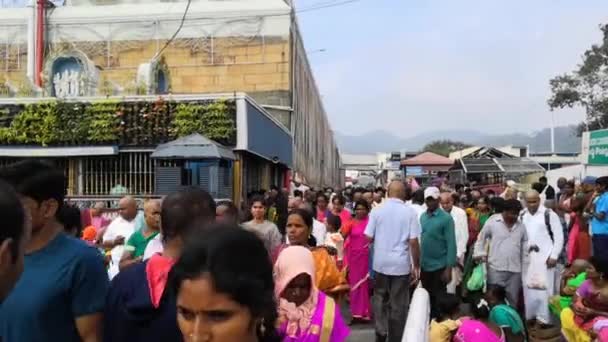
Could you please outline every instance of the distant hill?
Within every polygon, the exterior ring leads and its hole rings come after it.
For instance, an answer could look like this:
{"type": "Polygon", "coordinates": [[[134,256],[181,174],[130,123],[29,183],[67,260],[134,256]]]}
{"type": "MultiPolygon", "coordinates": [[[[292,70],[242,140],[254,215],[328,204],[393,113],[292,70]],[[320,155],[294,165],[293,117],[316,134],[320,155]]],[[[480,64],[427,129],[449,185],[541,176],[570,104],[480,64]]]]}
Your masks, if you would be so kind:
{"type": "MultiPolygon", "coordinates": [[[[517,133],[500,135],[489,135],[473,130],[448,130],[423,133],[407,138],[401,138],[385,131],[374,131],[358,136],[344,135],[336,132],[336,138],[341,152],[348,153],[367,153],[401,151],[419,151],[423,146],[432,141],[445,139],[464,142],[473,145],[493,146],[497,147],[507,145],[530,146],[530,151],[535,153],[550,152],[550,128],[528,134],[517,133]]],[[[561,126],[555,128],[555,152],[580,152],[582,142],[575,132],[576,126],[561,126]]]]}

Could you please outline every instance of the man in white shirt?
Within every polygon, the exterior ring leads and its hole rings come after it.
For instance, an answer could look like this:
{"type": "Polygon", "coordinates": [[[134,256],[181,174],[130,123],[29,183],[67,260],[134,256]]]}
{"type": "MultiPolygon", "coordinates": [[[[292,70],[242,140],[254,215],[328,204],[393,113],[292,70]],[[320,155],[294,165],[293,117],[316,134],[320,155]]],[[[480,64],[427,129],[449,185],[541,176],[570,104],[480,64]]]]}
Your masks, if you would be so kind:
{"type": "Polygon", "coordinates": [[[450,214],[454,222],[457,251],[456,257],[457,257],[458,266],[452,268],[452,280],[447,286],[447,293],[456,294],[456,288],[460,283],[462,279],[462,268],[464,268],[464,257],[469,236],[468,227],[468,221],[466,212],[462,209],[454,205],[453,198],[450,192],[442,192],[440,198],[440,203],[443,210],[450,214]]]}
{"type": "Polygon", "coordinates": [[[549,209],[545,208],[541,203],[540,194],[534,190],[526,192],[525,198],[526,202],[526,207],[521,214],[523,222],[526,228],[530,250],[530,258],[532,258],[534,253],[538,253],[544,259],[546,259],[546,289],[531,289],[526,286],[527,271],[528,265],[524,266],[524,296],[526,312],[526,320],[535,321],[543,325],[547,325],[551,324],[551,317],[548,305],[548,298],[555,296],[554,281],[555,277],[559,276],[555,271],[556,264],[564,244],[564,240],[563,231],[560,220],[557,214],[549,209]]]}
{"type": "Polygon", "coordinates": [[[103,248],[111,248],[111,260],[108,274],[111,280],[119,271],[119,264],[123,254],[125,245],[130,236],[135,232],[137,212],[137,203],[132,197],[128,196],[123,198],[119,201],[119,216],[110,223],[103,236],[103,248]]]}

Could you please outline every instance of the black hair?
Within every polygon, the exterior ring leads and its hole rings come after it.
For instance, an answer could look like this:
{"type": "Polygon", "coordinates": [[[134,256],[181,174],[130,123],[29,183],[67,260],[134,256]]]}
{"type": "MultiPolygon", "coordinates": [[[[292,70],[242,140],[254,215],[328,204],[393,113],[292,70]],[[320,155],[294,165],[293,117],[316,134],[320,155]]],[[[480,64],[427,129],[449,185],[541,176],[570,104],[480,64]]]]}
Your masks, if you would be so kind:
{"type": "Polygon", "coordinates": [[[232,300],[249,309],[254,320],[262,319],[263,325],[255,328],[259,341],[268,342],[280,341],[275,325],[278,317],[277,308],[274,292],[273,269],[266,250],[262,242],[254,233],[241,229],[236,225],[214,225],[207,228],[205,232],[193,235],[186,245],[181,256],[172,269],[169,276],[169,287],[175,296],[179,293],[182,283],[186,280],[199,278],[204,275],[209,277],[216,292],[228,295],[232,300]]]}
{"type": "Polygon", "coordinates": [[[546,183],[548,181],[547,178],[548,177],[542,176],[539,178],[539,182],[544,182],[546,183]]]}
{"type": "Polygon", "coordinates": [[[293,195],[294,193],[294,197],[298,197],[302,198],[303,196],[303,194],[301,190],[294,190],[293,195]]]}
{"type": "Polygon", "coordinates": [[[460,304],[460,298],[453,294],[445,293],[438,296],[437,302],[438,307],[440,316],[443,320],[448,319],[453,316],[459,312],[460,304]]]}
{"type": "Polygon", "coordinates": [[[495,197],[490,200],[490,202],[491,206],[494,213],[502,213],[504,209],[505,201],[502,197],[495,197]]]}
{"type": "Polygon", "coordinates": [[[164,242],[180,236],[183,240],[194,229],[205,226],[214,221],[216,212],[216,203],[209,193],[199,188],[189,187],[179,191],[169,194],[163,199],[161,209],[162,235],[164,242]]]}
{"type": "Polygon", "coordinates": [[[3,180],[13,186],[16,192],[23,196],[31,198],[39,203],[48,200],[53,199],[57,201],[58,205],[56,216],[58,217],[61,207],[63,204],[66,190],[65,185],[65,177],[62,171],[49,163],[33,159],[22,161],[0,168],[0,179],[3,180]]]}
{"type": "Polygon", "coordinates": [[[464,187],[464,185],[459,183],[460,184],[456,184],[455,187],[455,191],[459,191],[463,189],[464,187]]]}
{"type": "Polygon", "coordinates": [[[271,192],[273,190],[279,192],[281,191],[279,187],[276,185],[272,185],[270,188],[271,192]]]}
{"type": "Polygon", "coordinates": [[[321,192],[320,192],[316,194],[316,199],[321,198],[322,198],[327,202],[329,202],[329,200],[328,196],[321,192]]]}
{"type": "Polygon", "coordinates": [[[486,320],[489,318],[490,310],[489,304],[483,298],[479,298],[472,306],[472,313],[474,318],[477,319],[486,320]]]}
{"type": "Polygon", "coordinates": [[[0,244],[6,240],[11,239],[10,249],[12,256],[12,263],[16,262],[19,252],[19,246],[24,236],[24,228],[26,220],[26,216],[24,208],[15,190],[8,184],[3,181],[0,181],[0,216],[2,219],[2,227],[0,230],[0,244]]]}
{"type": "Polygon", "coordinates": [[[486,196],[493,195],[495,195],[496,194],[494,190],[490,189],[489,189],[485,191],[486,196]]]}
{"type": "Polygon", "coordinates": [[[510,200],[505,200],[501,210],[504,212],[515,212],[519,213],[522,209],[522,205],[521,205],[520,201],[519,201],[515,199],[508,199],[510,200]]]}
{"type": "Polygon", "coordinates": [[[358,200],[355,204],[353,208],[356,209],[358,205],[359,206],[364,206],[368,212],[369,213],[371,209],[368,202],[364,200],[358,200]]]}
{"type": "Polygon", "coordinates": [[[413,195],[412,189],[408,184],[407,186],[406,184],[405,189],[404,197],[406,201],[410,201],[411,200],[413,195]]]}
{"type": "Polygon", "coordinates": [[[67,234],[72,235],[75,237],[79,237],[83,229],[82,225],[81,214],[80,209],[75,206],[68,204],[64,204],[60,210],[58,215],[58,219],[59,223],[63,224],[64,230],[67,234]]]}
{"type": "Polygon", "coordinates": [[[344,206],[346,202],[344,197],[341,195],[337,195],[332,199],[332,203],[338,201],[338,203],[344,206]]]}
{"type": "Polygon", "coordinates": [[[596,179],[596,184],[598,185],[607,187],[608,185],[608,176],[604,176],[596,179]]]}
{"type": "Polygon", "coordinates": [[[412,200],[413,203],[416,204],[423,205],[425,201],[424,196],[424,190],[420,189],[418,189],[413,193],[412,200]]]}
{"type": "Polygon", "coordinates": [[[454,204],[459,204],[460,202],[460,195],[458,193],[454,192],[455,193],[451,193],[452,200],[454,204]]]}
{"type": "MultiPolygon", "coordinates": [[[[486,289],[486,293],[490,294],[491,296],[495,298],[497,302],[504,303],[506,300],[506,291],[505,287],[499,285],[493,284],[488,284],[486,289]]],[[[512,304],[513,306],[513,303],[509,303],[512,304]]]]}
{"type": "MultiPolygon", "coordinates": [[[[305,209],[297,208],[296,208],[291,211],[290,211],[288,216],[295,215],[299,215],[303,220],[305,224],[308,228],[311,233],[312,233],[313,226],[314,222],[313,217],[313,213],[310,211],[305,209]]],[[[307,242],[309,246],[314,247],[317,245],[317,241],[315,237],[311,234],[310,233],[307,242]]]]}
{"type": "Polygon", "coordinates": [[[339,230],[342,224],[341,219],[339,216],[335,215],[328,215],[327,220],[327,224],[337,228],[339,230]]]}
{"type": "Polygon", "coordinates": [[[592,256],[589,261],[590,261],[591,265],[596,269],[596,271],[604,276],[604,278],[608,277],[608,260],[604,259],[605,258],[600,258],[596,256],[592,256]]]}
{"type": "Polygon", "coordinates": [[[359,187],[355,188],[354,188],[352,192],[353,196],[356,193],[363,193],[363,189],[359,187]]]}
{"type": "Polygon", "coordinates": [[[544,185],[539,182],[536,182],[531,185],[532,189],[540,193],[544,190],[544,185]]]}
{"type": "Polygon", "coordinates": [[[296,208],[291,211],[290,210],[289,216],[294,215],[299,215],[310,230],[312,231],[313,225],[313,217],[309,210],[298,208],[296,208]]]}
{"type": "Polygon", "coordinates": [[[234,217],[238,219],[239,215],[239,211],[235,204],[231,201],[223,200],[225,201],[221,201],[216,204],[216,208],[220,206],[224,206],[227,208],[226,213],[230,216],[234,217]]]}
{"type": "Polygon", "coordinates": [[[267,207],[267,204],[265,198],[259,195],[252,197],[250,201],[249,200],[250,207],[249,205],[250,209],[256,202],[259,202],[263,205],[261,206],[267,207]]]}

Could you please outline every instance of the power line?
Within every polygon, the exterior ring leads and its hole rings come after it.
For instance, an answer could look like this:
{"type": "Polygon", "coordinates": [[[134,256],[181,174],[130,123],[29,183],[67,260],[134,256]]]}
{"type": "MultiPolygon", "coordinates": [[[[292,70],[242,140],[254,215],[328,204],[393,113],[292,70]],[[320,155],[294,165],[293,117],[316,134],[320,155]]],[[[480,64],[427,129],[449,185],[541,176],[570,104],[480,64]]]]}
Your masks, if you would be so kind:
{"type": "Polygon", "coordinates": [[[296,13],[303,13],[322,9],[341,6],[361,1],[362,0],[346,0],[342,1],[337,1],[324,3],[320,3],[316,5],[312,5],[306,8],[300,9],[302,10],[297,10],[296,13]]]}
{"type": "Polygon", "coordinates": [[[181,30],[183,26],[188,12],[191,4],[192,0],[188,0],[186,7],[179,26],[175,32],[172,36],[165,44],[156,54],[153,59],[153,60],[157,58],[162,55],[162,53],[168,46],[177,36],[181,30]]]}

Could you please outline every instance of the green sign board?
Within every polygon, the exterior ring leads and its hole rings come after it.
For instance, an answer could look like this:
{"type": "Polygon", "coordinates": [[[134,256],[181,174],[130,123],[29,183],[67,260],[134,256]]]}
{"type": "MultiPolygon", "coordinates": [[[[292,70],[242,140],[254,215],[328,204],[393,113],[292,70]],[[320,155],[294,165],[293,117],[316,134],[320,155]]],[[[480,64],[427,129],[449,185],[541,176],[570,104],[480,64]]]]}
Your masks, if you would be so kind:
{"type": "Polygon", "coordinates": [[[589,139],[589,149],[588,164],[597,165],[608,165],[608,130],[599,130],[595,131],[591,131],[589,139]]]}

